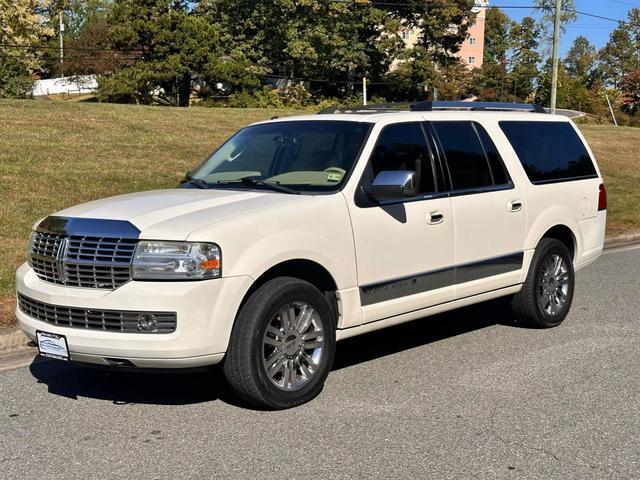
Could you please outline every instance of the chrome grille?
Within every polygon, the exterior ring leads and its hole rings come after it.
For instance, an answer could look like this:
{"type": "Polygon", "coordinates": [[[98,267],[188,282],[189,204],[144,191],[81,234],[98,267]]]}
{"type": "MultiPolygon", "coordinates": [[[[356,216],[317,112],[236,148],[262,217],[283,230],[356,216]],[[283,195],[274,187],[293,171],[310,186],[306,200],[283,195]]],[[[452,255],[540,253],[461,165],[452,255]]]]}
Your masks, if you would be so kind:
{"type": "Polygon", "coordinates": [[[70,262],[104,262],[129,265],[133,256],[137,241],[133,239],[112,238],[104,237],[74,236],[70,236],[66,256],[66,260],[70,262]]]}
{"type": "Polygon", "coordinates": [[[103,288],[114,289],[126,283],[130,278],[130,266],[116,267],[87,264],[77,264],[65,263],[64,267],[65,277],[65,284],[69,286],[92,288],[103,288]]]}
{"type": "Polygon", "coordinates": [[[56,258],[61,244],[64,238],[62,235],[54,234],[53,233],[37,232],[34,237],[31,249],[32,253],[40,256],[56,258]]]}
{"type": "Polygon", "coordinates": [[[79,328],[129,333],[152,333],[163,334],[175,332],[177,320],[175,312],[151,312],[90,309],[53,305],[35,300],[18,293],[18,302],[20,310],[25,314],[38,320],[54,325],[65,327],[79,328]],[[139,319],[151,317],[157,322],[157,331],[144,330],[138,326],[139,319]]]}
{"type": "Polygon", "coordinates": [[[64,280],[60,276],[58,265],[58,262],[54,259],[45,259],[37,257],[32,257],[30,262],[32,267],[40,279],[51,283],[60,284],[64,284],[64,280]]]}
{"type": "Polygon", "coordinates": [[[75,287],[107,289],[114,289],[128,282],[131,278],[130,267],[137,243],[136,239],[110,237],[72,235],[67,237],[62,235],[45,232],[36,232],[32,243],[30,263],[39,278],[47,282],[75,287]]]}

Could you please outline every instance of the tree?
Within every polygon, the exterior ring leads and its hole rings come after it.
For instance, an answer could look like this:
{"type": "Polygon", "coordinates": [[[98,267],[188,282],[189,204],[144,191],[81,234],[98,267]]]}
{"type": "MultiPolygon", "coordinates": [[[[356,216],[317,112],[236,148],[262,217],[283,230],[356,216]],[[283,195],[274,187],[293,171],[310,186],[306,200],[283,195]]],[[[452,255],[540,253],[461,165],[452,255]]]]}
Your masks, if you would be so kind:
{"type": "Polygon", "coordinates": [[[473,0],[431,0],[427,2],[423,0],[405,0],[396,7],[392,5],[383,7],[394,16],[402,19],[408,27],[420,30],[418,45],[427,49],[433,57],[434,61],[442,66],[448,63],[459,63],[455,53],[459,51],[462,43],[466,38],[472,15],[473,0]]]}
{"type": "Polygon", "coordinates": [[[146,0],[134,2],[130,0],[115,0],[109,19],[111,29],[112,47],[136,60],[132,65],[119,70],[109,77],[101,80],[99,90],[101,98],[109,100],[149,103],[156,97],[167,103],[180,106],[188,106],[193,79],[198,77],[206,81],[246,82],[255,69],[241,52],[226,48],[221,39],[221,27],[194,13],[186,0],[146,0]]]}
{"type": "Polygon", "coordinates": [[[626,75],[632,71],[640,67],[640,8],[633,8],[628,15],[628,19],[626,23],[620,23],[618,27],[611,32],[608,43],[602,48],[598,54],[598,75],[606,85],[613,86],[620,88],[626,75]]]}
{"type": "Polygon", "coordinates": [[[585,36],[578,36],[574,41],[564,61],[567,72],[570,76],[580,79],[585,85],[595,66],[596,58],[596,49],[585,36]]]}
{"type": "MultiPolygon", "coordinates": [[[[556,0],[533,0],[534,8],[542,13],[540,21],[542,35],[544,47],[543,56],[549,56],[552,50],[553,40],[553,34],[555,19],[556,0]]],[[[575,9],[575,0],[562,0],[561,6],[560,23],[560,29],[563,34],[566,30],[566,25],[573,22],[578,18],[575,9]]]]}
{"type": "MultiPolygon", "coordinates": [[[[559,63],[558,70],[557,108],[566,108],[581,111],[588,110],[589,106],[589,91],[580,78],[570,76],[563,63],[559,63]]],[[[535,102],[542,105],[549,105],[551,95],[552,73],[552,60],[548,58],[538,80],[538,86],[535,96],[535,102]]]]}
{"type": "Polygon", "coordinates": [[[221,24],[225,43],[242,52],[253,62],[268,69],[274,75],[292,79],[321,79],[326,81],[316,82],[318,90],[326,94],[336,94],[348,84],[364,76],[377,80],[388,72],[391,62],[403,45],[397,33],[401,25],[400,20],[373,5],[365,3],[358,4],[312,0],[243,0],[202,0],[197,9],[212,21],[221,24]]]}
{"type": "Polygon", "coordinates": [[[514,85],[513,89],[515,97],[525,100],[533,94],[535,90],[535,81],[538,75],[538,64],[540,61],[540,55],[538,51],[539,44],[540,28],[533,18],[529,17],[524,17],[520,23],[516,23],[512,28],[511,33],[511,42],[512,46],[511,55],[511,69],[510,73],[514,85]]]}
{"type": "Polygon", "coordinates": [[[502,64],[506,62],[506,58],[509,47],[510,40],[509,35],[513,22],[500,8],[491,8],[486,11],[485,24],[484,63],[502,64]]]}
{"type": "Polygon", "coordinates": [[[628,73],[624,78],[621,89],[623,94],[622,103],[622,110],[633,115],[637,114],[640,110],[640,69],[636,69],[628,73]]]}
{"type": "Polygon", "coordinates": [[[510,32],[514,22],[499,8],[492,8],[487,11],[485,19],[485,34],[484,59],[482,67],[474,69],[472,76],[473,93],[481,100],[488,101],[506,101],[510,91],[510,80],[507,69],[508,60],[507,55],[510,43],[510,32]]]}
{"type": "Polygon", "coordinates": [[[385,96],[390,100],[397,101],[412,101],[421,100],[429,98],[433,90],[438,87],[440,80],[440,76],[434,64],[432,56],[425,47],[416,47],[406,50],[398,56],[398,65],[384,77],[387,87],[385,96]]]}
{"type": "Polygon", "coordinates": [[[31,85],[30,75],[41,68],[41,60],[37,47],[53,32],[42,23],[40,13],[50,4],[49,0],[0,0],[0,43],[8,46],[0,47],[0,96],[23,96],[28,93],[31,85]]]}

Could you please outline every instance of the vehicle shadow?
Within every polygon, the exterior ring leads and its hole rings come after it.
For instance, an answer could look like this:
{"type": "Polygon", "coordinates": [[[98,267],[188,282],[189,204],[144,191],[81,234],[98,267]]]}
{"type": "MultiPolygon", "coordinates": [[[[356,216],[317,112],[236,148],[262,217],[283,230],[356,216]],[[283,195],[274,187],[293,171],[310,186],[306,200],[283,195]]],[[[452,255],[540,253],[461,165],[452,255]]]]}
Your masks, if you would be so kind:
{"type": "MultiPolygon", "coordinates": [[[[115,404],[185,405],[219,400],[239,407],[250,408],[235,397],[226,384],[221,368],[215,367],[202,371],[158,374],[153,373],[101,370],[64,362],[36,359],[30,366],[30,372],[38,382],[48,385],[49,393],[73,399],[84,397],[109,401],[115,404]]],[[[504,301],[497,300],[418,320],[341,341],[338,345],[333,370],[339,370],[416,347],[421,346],[498,324],[515,326],[513,316],[504,301]]]]}

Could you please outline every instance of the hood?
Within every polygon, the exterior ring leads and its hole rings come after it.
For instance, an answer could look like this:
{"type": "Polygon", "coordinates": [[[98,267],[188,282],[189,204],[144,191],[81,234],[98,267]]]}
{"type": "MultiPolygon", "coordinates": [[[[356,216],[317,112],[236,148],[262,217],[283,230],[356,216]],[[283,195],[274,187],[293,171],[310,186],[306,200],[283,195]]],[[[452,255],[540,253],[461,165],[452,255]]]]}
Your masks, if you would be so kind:
{"type": "Polygon", "coordinates": [[[123,195],[94,201],[82,204],[59,211],[54,215],[58,216],[129,221],[141,231],[140,239],[185,240],[191,232],[203,226],[231,217],[245,214],[283,203],[298,201],[305,196],[284,194],[276,192],[241,191],[210,189],[169,189],[143,192],[123,195]]]}

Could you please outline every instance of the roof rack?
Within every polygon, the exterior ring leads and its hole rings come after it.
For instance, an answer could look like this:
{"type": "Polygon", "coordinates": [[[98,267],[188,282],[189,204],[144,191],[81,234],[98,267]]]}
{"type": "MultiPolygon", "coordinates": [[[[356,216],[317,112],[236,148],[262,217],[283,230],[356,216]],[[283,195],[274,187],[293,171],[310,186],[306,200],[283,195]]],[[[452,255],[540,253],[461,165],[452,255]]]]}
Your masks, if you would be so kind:
{"type": "Polygon", "coordinates": [[[457,110],[488,111],[526,111],[538,113],[546,113],[545,109],[541,106],[536,104],[514,103],[492,102],[475,102],[453,101],[421,101],[411,105],[411,111],[457,110]]]}
{"type": "Polygon", "coordinates": [[[342,107],[338,106],[331,106],[322,110],[317,114],[365,114],[410,111],[462,110],[479,111],[521,111],[539,113],[547,113],[545,109],[541,106],[536,104],[514,103],[486,102],[444,101],[420,101],[412,104],[408,103],[398,103],[378,104],[347,106],[342,107]]]}
{"type": "Polygon", "coordinates": [[[333,105],[322,110],[317,114],[330,114],[353,113],[370,114],[380,112],[380,113],[389,112],[408,111],[411,107],[411,103],[390,103],[386,104],[373,104],[365,105],[343,106],[333,105]]]}

